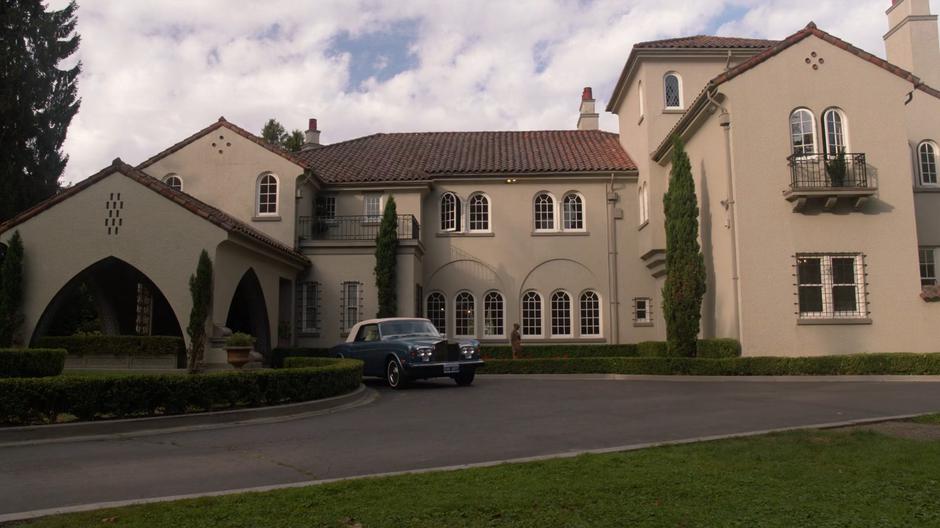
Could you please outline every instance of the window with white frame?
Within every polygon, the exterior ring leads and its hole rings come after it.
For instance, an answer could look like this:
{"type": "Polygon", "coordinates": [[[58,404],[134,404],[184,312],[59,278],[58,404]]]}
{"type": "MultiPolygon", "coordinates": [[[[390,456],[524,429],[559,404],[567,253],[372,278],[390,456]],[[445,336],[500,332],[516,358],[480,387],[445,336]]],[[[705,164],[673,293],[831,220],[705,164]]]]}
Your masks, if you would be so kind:
{"type": "Polygon", "coordinates": [[[798,298],[799,318],[804,319],[840,319],[863,318],[867,317],[867,309],[865,295],[863,255],[857,254],[798,254],[797,259],[798,298]]]}
{"type": "Polygon", "coordinates": [[[584,213],[584,205],[582,197],[578,193],[572,192],[567,194],[563,198],[563,230],[585,230],[584,213]]]}
{"type": "Polygon", "coordinates": [[[648,186],[648,182],[643,182],[640,186],[638,195],[640,219],[639,220],[640,225],[646,224],[649,220],[649,209],[648,186]]]}
{"type": "Polygon", "coordinates": [[[433,292],[427,297],[425,315],[437,329],[440,334],[447,336],[447,319],[446,298],[441,292],[433,292]]]}
{"type": "Polygon", "coordinates": [[[651,299],[647,298],[634,298],[634,322],[643,324],[643,323],[652,323],[651,304],[651,299]]]}
{"type": "Polygon", "coordinates": [[[562,291],[557,291],[552,294],[551,299],[551,335],[555,337],[569,337],[572,335],[571,324],[571,299],[569,293],[562,291]]]}
{"type": "Polygon", "coordinates": [[[481,193],[476,193],[471,196],[468,201],[468,211],[469,213],[468,226],[470,232],[486,232],[490,230],[490,207],[489,198],[485,195],[481,193]]]}
{"type": "Polygon", "coordinates": [[[933,286],[937,285],[937,279],[935,262],[936,248],[930,247],[921,247],[919,250],[919,262],[921,282],[921,286],[933,286]]]}
{"type": "Polygon", "coordinates": [[[361,283],[353,281],[342,282],[341,299],[341,332],[346,335],[352,327],[360,321],[362,310],[362,298],[361,283]]]}
{"type": "Polygon", "coordinates": [[[457,294],[455,298],[455,335],[468,337],[476,335],[475,326],[475,297],[470,293],[465,291],[457,294]]]}
{"type": "Polygon", "coordinates": [[[257,187],[257,205],[256,212],[259,216],[274,215],[278,215],[278,181],[275,175],[268,173],[259,177],[257,187]]]}
{"type": "Polygon", "coordinates": [[[183,188],[183,184],[182,180],[180,176],[176,174],[169,174],[163,180],[166,185],[175,190],[182,192],[183,188]]]}
{"type": "Polygon", "coordinates": [[[812,113],[806,109],[797,109],[790,115],[790,126],[792,153],[797,156],[808,156],[816,153],[816,135],[814,118],[812,113]]]}
{"type": "Polygon", "coordinates": [[[593,291],[586,291],[581,294],[580,301],[580,335],[583,337],[595,337],[601,335],[600,300],[599,295],[593,291]]]}
{"type": "Polygon", "coordinates": [[[823,117],[825,136],[826,153],[830,156],[834,156],[846,152],[848,148],[845,117],[841,110],[833,108],[826,111],[823,117]]]}
{"type": "Polygon", "coordinates": [[[535,231],[550,231],[555,230],[555,202],[553,196],[548,193],[543,192],[536,195],[534,202],[535,231]]]}
{"type": "Polygon", "coordinates": [[[523,294],[522,301],[522,335],[529,337],[537,337],[542,336],[542,299],[540,294],[534,291],[530,291],[523,294]]]}
{"type": "Polygon", "coordinates": [[[936,144],[930,141],[924,141],[918,147],[918,163],[920,175],[920,181],[922,185],[938,185],[937,157],[937,148],[936,144]]]}
{"type": "Polygon", "coordinates": [[[483,333],[485,337],[501,337],[505,335],[504,310],[504,299],[501,293],[495,291],[491,291],[486,294],[484,298],[484,324],[483,333]]]}
{"type": "Polygon", "coordinates": [[[319,333],[319,285],[315,282],[302,282],[300,292],[300,300],[299,321],[300,333],[307,334],[319,333]]]}
{"type": "Polygon", "coordinates": [[[331,195],[322,195],[317,198],[316,210],[318,218],[325,220],[331,220],[335,219],[336,213],[336,197],[331,195]]]}
{"type": "Polygon", "coordinates": [[[452,232],[460,230],[459,220],[460,216],[460,203],[459,198],[453,193],[449,192],[442,195],[440,207],[440,230],[452,232]]]}
{"type": "Polygon", "coordinates": [[[682,85],[680,76],[677,73],[671,72],[665,75],[664,80],[664,91],[665,105],[666,109],[682,109],[682,85]]]}
{"type": "Polygon", "coordinates": [[[382,212],[382,194],[366,194],[364,197],[364,215],[367,222],[378,222],[381,220],[382,212]]]}

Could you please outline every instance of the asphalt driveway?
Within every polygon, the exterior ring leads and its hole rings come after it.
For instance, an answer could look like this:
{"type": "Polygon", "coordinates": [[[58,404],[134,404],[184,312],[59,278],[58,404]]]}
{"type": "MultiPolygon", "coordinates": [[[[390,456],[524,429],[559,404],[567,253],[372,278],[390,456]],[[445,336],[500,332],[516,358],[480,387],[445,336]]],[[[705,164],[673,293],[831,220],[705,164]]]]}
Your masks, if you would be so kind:
{"type": "Polygon", "coordinates": [[[459,388],[449,381],[424,382],[407,391],[394,392],[374,382],[368,385],[380,394],[372,404],[336,413],[275,423],[247,425],[210,430],[164,433],[145,436],[0,448],[0,514],[101,502],[197,493],[386,472],[457,465],[680,439],[916,413],[940,411],[940,382],[765,382],[745,381],[712,382],[689,379],[678,381],[620,381],[593,379],[527,379],[480,376],[472,388],[459,388]]]}

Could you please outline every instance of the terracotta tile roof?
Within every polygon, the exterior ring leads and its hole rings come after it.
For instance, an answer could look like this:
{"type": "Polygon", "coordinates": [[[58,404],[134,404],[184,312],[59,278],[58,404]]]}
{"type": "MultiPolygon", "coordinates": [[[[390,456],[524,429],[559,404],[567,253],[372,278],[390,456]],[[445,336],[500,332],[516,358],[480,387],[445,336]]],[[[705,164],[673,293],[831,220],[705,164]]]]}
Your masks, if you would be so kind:
{"type": "Polygon", "coordinates": [[[620,145],[617,134],[600,131],[570,131],[487,132],[437,132],[377,134],[298,153],[298,157],[325,183],[352,183],[425,181],[450,175],[613,172],[636,171],[636,165],[620,145]]]}
{"type": "Polygon", "coordinates": [[[293,153],[268,143],[261,138],[234,124],[228,121],[224,117],[220,117],[216,122],[162,151],[141,163],[136,167],[139,169],[144,169],[171,154],[183,148],[198,139],[220,128],[225,128],[255,143],[264,148],[301,166],[302,164],[293,153]]]}
{"type": "Polygon", "coordinates": [[[106,168],[25,211],[0,225],[0,234],[47,210],[97,183],[101,180],[115,173],[122,174],[230,233],[237,233],[254,239],[297,262],[305,265],[309,264],[309,259],[301,253],[223,212],[187,194],[173,189],[159,180],[148,175],[117,158],[106,168]]]}
{"type": "Polygon", "coordinates": [[[710,81],[689,107],[686,113],[666,136],[654,152],[653,159],[660,160],[665,153],[669,151],[672,137],[686,129],[694,120],[697,113],[696,109],[701,108],[706,100],[708,91],[739,76],[763,63],[787,49],[809,37],[814,36],[837,47],[855,55],[911,83],[913,88],[940,99],[940,91],[923,83],[917,76],[910,72],[859,48],[820,29],[811,21],[806,27],[790,36],[773,47],[767,49],[736,66],[722,73],[710,81]]]}
{"type": "Polygon", "coordinates": [[[776,45],[780,41],[762,39],[714,36],[704,35],[692,36],[636,43],[633,48],[644,49],[763,49],[776,45]]]}

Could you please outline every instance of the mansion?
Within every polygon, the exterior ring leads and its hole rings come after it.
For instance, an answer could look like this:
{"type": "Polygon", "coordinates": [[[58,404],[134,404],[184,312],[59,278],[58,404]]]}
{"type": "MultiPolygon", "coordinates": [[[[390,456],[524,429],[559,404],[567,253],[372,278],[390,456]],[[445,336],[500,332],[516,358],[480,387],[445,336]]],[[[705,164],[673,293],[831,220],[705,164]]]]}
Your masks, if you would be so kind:
{"type": "Polygon", "coordinates": [[[935,352],[940,350],[940,303],[934,303],[940,244],[940,38],[928,0],[895,0],[887,11],[886,61],[810,24],[782,41],[695,35],[634,45],[605,108],[618,117],[619,133],[600,131],[592,88],[582,91],[576,129],[539,131],[380,133],[329,145],[321,144],[317,121],[311,118],[302,151],[289,154],[223,118],[134,167],[120,160],[0,226],[0,243],[18,230],[24,239],[26,287],[24,343],[55,332],[57,319],[81,286],[92,294],[104,332],[117,334],[184,335],[191,305],[188,279],[204,249],[215,264],[210,335],[222,335],[226,328],[255,335],[259,353],[281,346],[328,347],[342,340],[356,322],[376,316],[375,240],[386,203],[393,197],[398,211],[398,315],[428,317],[444,335],[505,344],[514,324],[520,324],[524,344],[627,343],[665,339],[661,294],[666,273],[663,197],[669,181],[673,135],[683,139],[691,161],[700,211],[700,239],[708,273],[701,336],[740,339],[745,355],[813,355],[870,352],[935,352]]]}

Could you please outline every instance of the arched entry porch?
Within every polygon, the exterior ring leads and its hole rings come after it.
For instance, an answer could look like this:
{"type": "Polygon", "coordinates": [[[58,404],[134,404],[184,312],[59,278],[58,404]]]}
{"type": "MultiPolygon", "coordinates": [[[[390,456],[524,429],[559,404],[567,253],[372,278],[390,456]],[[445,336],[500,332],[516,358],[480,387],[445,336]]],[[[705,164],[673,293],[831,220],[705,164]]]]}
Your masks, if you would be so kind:
{"type": "Polygon", "coordinates": [[[252,335],[256,339],[255,350],[263,355],[267,361],[270,357],[271,342],[269,318],[262,287],[257,275],[254,270],[249,268],[244,274],[238,284],[228,309],[225,326],[233,332],[241,332],[252,335]]]}

